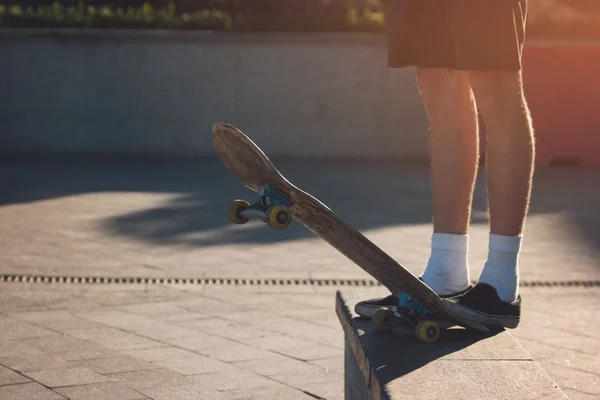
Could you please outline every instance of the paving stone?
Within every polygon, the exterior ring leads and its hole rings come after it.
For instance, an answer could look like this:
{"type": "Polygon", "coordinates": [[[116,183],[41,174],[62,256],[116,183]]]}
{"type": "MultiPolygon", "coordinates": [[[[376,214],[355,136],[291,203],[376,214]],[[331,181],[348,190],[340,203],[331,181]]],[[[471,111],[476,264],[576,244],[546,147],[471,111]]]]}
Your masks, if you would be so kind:
{"type": "Polygon", "coordinates": [[[340,350],[335,348],[323,345],[316,344],[309,347],[302,346],[290,348],[280,349],[275,352],[302,360],[307,361],[328,358],[336,356],[340,354],[340,350]]]}
{"type": "Polygon", "coordinates": [[[228,362],[263,359],[269,357],[273,354],[268,351],[243,344],[231,343],[231,344],[215,347],[208,347],[197,351],[201,354],[223,361],[228,362]]]}
{"type": "Polygon", "coordinates": [[[163,321],[170,322],[186,321],[192,319],[200,318],[205,316],[205,314],[185,310],[179,307],[176,302],[159,303],[144,303],[127,305],[119,307],[116,309],[131,313],[139,314],[163,321]]]}
{"type": "Polygon", "coordinates": [[[527,330],[531,327],[558,330],[571,334],[595,338],[594,334],[600,327],[600,305],[593,300],[600,298],[600,290],[596,288],[579,288],[576,293],[569,287],[551,291],[536,289],[526,289],[523,296],[528,302],[528,307],[524,307],[520,329],[516,333],[527,330]],[[548,310],[547,302],[552,299],[552,310],[548,310]],[[573,313],[573,307],[577,307],[577,314],[573,313]]]}
{"type": "Polygon", "coordinates": [[[320,367],[325,369],[329,372],[339,373],[344,374],[344,357],[342,356],[337,357],[322,359],[309,361],[309,363],[320,367]]]}
{"type": "Polygon", "coordinates": [[[579,351],[585,353],[597,354],[600,353],[600,343],[597,339],[585,336],[577,335],[557,329],[549,328],[544,329],[526,332],[520,332],[516,337],[540,342],[548,345],[571,350],[579,351]]]}
{"type": "Polygon", "coordinates": [[[258,327],[232,321],[225,321],[219,318],[209,318],[208,320],[215,323],[215,327],[212,329],[207,328],[209,327],[198,329],[204,332],[211,334],[218,332],[218,337],[225,339],[229,339],[233,341],[249,344],[255,339],[275,335],[278,333],[266,329],[263,327],[258,327]]]}
{"type": "MultiPolygon", "coordinates": [[[[272,311],[279,311],[303,309],[304,305],[292,302],[287,294],[262,293],[250,287],[243,288],[243,290],[238,290],[232,291],[226,287],[216,288],[210,294],[211,298],[241,307],[261,311],[267,310],[272,311]]],[[[274,276],[280,278],[285,274],[285,270],[279,270],[274,276]]],[[[261,263],[261,271],[263,271],[264,264],[261,263]]],[[[266,273],[260,275],[268,276],[266,273]]]]}
{"type": "Polygon", "coordinates": [[[343,338],[336,329],[286,317],[274,316],[265,312],[255,310],[244,313],[240,312],[232,313],[223,315],[222,318],[251,325],[259,329],[279,333],[283,333],[310,341],[335,347],[343,348],[343,338]]]}
{"type": "Polygon", "coordinates": [[[235,365],[261,375],[267,376],[294,372],[299,373],[309,371],[313,372],[317,375],[326,370],[319,366],[310,364],[306,362],[278,354],[273,354],[271,357],[258,360],[236,362],[235,365]]]}
{"type": "Polygon", "coordinates": [[[196,313],[191,313],[179,307],[177,300],[172,302],[148,302],[133,304],[129,304],[116,307],[116,310],[122,311],[129,313],[139,314],[144,316],[153,318],[159,315],[166,314],[188,313],[197,318],[196,313]]]}
{"type": "Polygon", "coordinates": [[[67,361],[72,361],[84,359],[96,358],[113,355],[110,350],[100,345],[68,336],[52,336],[52,337],[32,339],[28,339],[21,341],[26,345],[41,351],[48,355],[55,355],[67,361]]]}
{"type": "Polygon", "coordinates": [[[303,383],[308,382],[324,381],[331,380],[335,381],[340,379],[338,372],[329,372],[319,366],[318,368],[312,368],[296,372],[284,372],[268,376],[272,379],[293,386],[303,383]]]}
{"type": "Polygon", "coordinates": [[[167,341],[171,339],[175,339],[195,337],[197,335],[197,331],[192,330],[181,327],[174,324],[169,324],[161,321],[157,321],[152,325],[145,329],[132,329],[132,331],[137,333],[142,334],[150,338],[161,341],[167,341]]]}
{"type": "Polygon", "coordinates": [[[171,339],[165,341],[165,342],[177,347],[196,352],[201,352],[206,349],[210,349],[212,347],[226,347],[237,343],[230,340],[216,336],[217,335],[200,332],[197,332],[194,337],[171,339]]]}
{"type": "Polygon", "coordinates": [[[272,382],[267,385],[251,388],[250,390],[244,389],[237,389],[223,392],[224,398],[231,400],[255,400],[274,399],[297,400],[314,400],[315,397],[303,392],[302,391],[276,382],[272,382]]]}
{"type": "Polygon", "coordinates": [[[78,312],[73,315],[81,318],[99,323],[105,326],[130,331],[134,329],[144,329],[156,322],[152,319],[138,315],[117,310],[107,309],[91,312],[82,313],[78,312]]]}
{"type": "Polygon", "coordinates": [[[17,340],[14,340],[6,344],[0,344],[0,359],[7,358],[17,357],[40,356],[44,354],[41,350],[32,347],[25,344],[21,343],[17,340]]]}
{"type": "Polygon", "coordinates": [[[54,336],[59,336],[56,332],[37,326],[33,324],[4,316],[0,316],[0,344],[3,344],[9,341],[17,339],[21,340],[26,338],[30,338],[54,336]]]}
{"type": "Polygon", "coordinates": [[[235,304],[231,304],[208,297],[205,294],[206,287],[202,289],[204,295],[202,297],[198,297],[191,299],[187,299],[179,302],[178,307],[188,311],[212,316],[215,315],[232,312],[239,310],[239,306],[235,304]]]}
{"type": "Polygon", "coordinates": [[[589,393],[584,393],[574,389],[570,389],[566,388],[568,389],[564,389],[565,394],[569,397],[570,400],[596,400],[598,399],[598,395],[589,393]]]}
{"type": "Polygon", "coordinates": [[[60,388],[55,389],[55,391],[71,400],[141,400],[146,399],[146,396],[122,383],[108,382],[96,384],[83,385],[60,388]]]}
{"type": "Polygon", "coordinates": [[[329,346],[343,349],[343,338],[338,329],[318,325],[305,321],[296,320],[291,318],[282,317],[280,318],[274,318],[266,320],[258,320],[252,321],[253,325],[257,326],[264,322],[270,330],[281,333],[329,346]]]}
{"type": "Polygon", "coordinates": [[[583,393],[590,394],[600,397],[600,372],[591,373],[580,371],[550,363],[543,363],[545,364],[540,364],[548,374],[550,376],[554,379],[557,385],[563,389],[573,389],[583,393]]]}
{"type": "Polygon", "coordinates": [[[228,366],[226,363],[206,356],[194,354],[194,355],[182,358],[157,361],[156,364],[182,375],[191,375],[215,372],[226,370],[228,366]]]}
{"type": "Polygon", "coordinates": [[[598,373],[600,370],[600,355],[596,354],[587,354],[579,351],[566,349],[555,346],[545,344],[534,340],[526,339],[520,339],[520,342],[535,359],[540,362],[549,362],[564,367],[591,373],[598,373]]]}
{"type": "Polygon", "coordinates": [[[153,388],[167,386],[173,386],[189,384],[189,380],[185,377],[173,371],[163,368],[146,370],[105,375],[106,378],[114,382],[119,382],[125,384],[138,391],[147,388],[153,388]]]}
{"type": "MultiPolygon", "coordinates": [[[[328,310],[335,309],[335,298],[324,294],[314,295],[305,295],[295,296],[292,298],[290,298],[290,302],[298,304],[304,306],[304,309],[317,309],[328,310]]],[[[336,279],[340,279],[339,272],[336,277],[334,274],[331,278],[336,279]]]]}
{"type": "Polygon", "coordinates": [[[219,316],[220,318],[232,321],[254,326],[258,328],[269,330],[271,327],[276,325],[276,323],[280,321],[280,317],[270,315],[264,311],[256,310],[243,310],[235,309],[229,312],[220,314],[219,316]],[[262,322],[262,324],[258,323],[262,322]]]}
{"type": "Polygon", "coordinates": [[[306,348],[317,345],[313,342],[307,341],[303,339],[288,335],[274,333],[274,334],[267,336],[248,339],[247,342],[248,344],[267,350],[272,350],[277,351],[282,349],[300,347],[304,347],[306,348]]]}
{"type": "Polygon", "coordinates": [[[3,355],[0,355],[0,363],[16,371],[25,372],[39,370],[46,370],[64,368],[68,367],[70,363],[59,357],[46,355],[28,356],[19,357],[19,356],[4,357],[3,355]]]}
{"type": "Polygon", "coordinates": [[[88,329],[73,331],[69,331],[68,335],[87,341],[95,343],[109,349],[114,350],[136,349],[157,347],[161,345],[159,342],[131,333],[112,328],[102,328],[100,329],[88,329]]]}
{"type": "Polygon", "coordinates": [[[31,383],[17,384],[5,386],[0,386],[0,400],[65,400],[66,398],[59,394],[43,386],[36,382],[31,383]]]}
{"type": "Polygon", "coordinates": [[[154,400],[196,400],[200,399],[205,400],[223,400],[228,398],[224,393],[213,390],[207,390],[200,384],[186,384],[188,385],[174,386],[170,386],[155,388],[140,389],[140,391],[154,400]]]}
{"type": "MultiPolygon", "coordinates": [[[[67,351],[56,353],[60,358],[70,362],[72,361],[76,361],[92,359],[107,357],[115,356],[115,353],[108,349],[96,348],[92,346],[91,348],[78,349],[73,351],[67,351]]],[[[93,345],[92,343],[89,344],[93,345]]]]}
{"type": "Polygon", "coordinates": [[[199,318],[188,320],[178,322],[178,325],[190,329],[199,330],[197,331],[212,333],[216,331],[235,330],[233,329],[240,330],[245,329],[252,326],[251,325],[239,323],[232,321],[216,317],[206,317],[204,318],[199,318]]]}
{"type": "Polygon", "coordinates": [[[339,322],[333,308],[331,309],[317,309],[303,308],[305,309],[298,310],[284,311],[279,314],[281,315],[295,318],[310,322],[317,325],[321,325],[335,329],[339,327],[339,322]]]}
{"type": "Polygon", "coordinates": [[[307,392],[322,398],[329,399],[343,399],[344,390],[343,375],[338,373],[333,373],[322,370],[317,372],[315,369],[308,371],[303,371],[299,373],[289,372],[270,376],[271,379],[290,386],[307,392]]]}
{"type": "Polygon", "coordinates": [[[83,319],[73,317],[69,318],[36,322],[36,323],[48,328],[56,332],[65,333],[76,330],[95,329],[100,329],[104,327],[103,325],[90,321],[83,319]]]}
{"type": "Polygon", "coordinates": [[[274,335],[261,338],[249,339],[248,344],[290,356],[296,358],[304,360],[311,360],[332,357],[336,356],[340,354],[340,349],[335,348],[323,345],[288,335],[274,335]]]}
{"type": "Polygon", "coordinates": [[[185,357],[192,356],[196,353],[182,349],[174,347],[161,347],[157,348],[143,349],[126,350],[122,353],[128,355],[137,359],[144,360],[148,362],[152,362],[179,359],[185,357]]]}
{"type": "Polygon", "coordinates": [[[239,389],[251,390],[253,388],[267,385],[274,381],[241,368],[231,367],[221,372],[197,375],[192,375],[187,378],[191,381],[209,390],[224,391],[239,389]]]}
{"type": "Polygon", "coordinates": [[[54,388],[55,387],[69,386],[103,382],[107,381],[108,379],[86,368],[76,367],[70,368],[36,371],[25,372],[25,375],[48,387],[54,388]]]}
{"type": "Polygon", "coordinates": [[[79,361],[74,364],[79,367],[87,368],[99,374],[107,374],[125,372],[159,368],[157,365],[138,359],[128,356],[120,356],[122,357],[107,358],[79,361]]]}
{"type": "Polygon", "coordinates": [[[60,310],[50,310],[46,311],[37,311],[16,313],[12,314],[13,317],[22,320],[34,323],[54,331],[63,333],[72,330],[83,329],[100,328],[104,327],[102,325],[91,321],[75,317],[68,311],[60,310]]]}
{"type": "Polygon", "coordinates": [[[29,382],[30,379],[4,366],[0,365],[0,386],[4,385],[8,385],[12,384],[29,382]]]}
{"type": "Polygon", "coordinates": [[[126,313],[121,311],[114,310],[110,311],[104,311],[96,313],[92,313],[81,316],[91,320],[102,323],[110,327],[121,329],[130,332],[139,334],[151,339],[162,340],[174,339],[195,336],[197,332],[173,324],[169,324],[143,316],[131,313],[126,313]]]}

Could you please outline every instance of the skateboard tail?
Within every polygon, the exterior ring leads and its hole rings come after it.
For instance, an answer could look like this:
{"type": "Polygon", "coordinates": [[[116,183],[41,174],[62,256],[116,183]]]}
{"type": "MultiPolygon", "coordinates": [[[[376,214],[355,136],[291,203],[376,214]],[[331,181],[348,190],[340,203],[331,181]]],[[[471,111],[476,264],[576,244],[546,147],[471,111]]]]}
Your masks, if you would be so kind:
{"type": "Polygon", "coordinates": [[[212,128],[213,136],[213,143],[215,150],[224,164],[238,181],[255,192],[258,192],[260,184],[276,186],[277,183],[285,180],[263,151],[247,136],[233,125],[224,123],[215,123],[212,128]]]}

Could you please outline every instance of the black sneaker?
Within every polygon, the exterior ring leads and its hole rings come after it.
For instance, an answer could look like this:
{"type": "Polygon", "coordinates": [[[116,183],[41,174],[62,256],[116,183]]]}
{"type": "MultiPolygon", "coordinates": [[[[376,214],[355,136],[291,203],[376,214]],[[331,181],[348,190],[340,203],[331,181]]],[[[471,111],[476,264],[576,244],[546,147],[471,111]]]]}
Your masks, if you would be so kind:
{"type": "MultiPolygon", "coordinates": [[[[377,310],[384,307],[389,308],[395,311],[398,305],[398,299],[397,295],[391,294],[386,297],[375,298],[362,301],[356,304],[354,309],[356,313],[360,316],[368,318],[372,318],[377,310]]],[[[463,291],[448,295],[440,296],[442,298],[452,299],[463,295],[474,287],[470,284],[469,287],[463,291]]]]}
{"type": "Polygon", "coordinates": [[[516,328],[520,321],[521,299],[520,294],[515,302],[505,302],[501,300],[495,288],[488,284],[482,283],[478,283],[467,293],[456,299],[456,303],[464,307],[462,312],[468,319],[492,329],[497,328],[516,328]]]}
{"type": "Polygon", "coordinates": [[[356,304],[354,310],[359,316],[368,318],[372,318],[376,311],[380,308],[386,307],[391,309],[395,311],[398,305],[398,299],[396,295],[390,294],[389,296],[364,300],[356,304]]]}

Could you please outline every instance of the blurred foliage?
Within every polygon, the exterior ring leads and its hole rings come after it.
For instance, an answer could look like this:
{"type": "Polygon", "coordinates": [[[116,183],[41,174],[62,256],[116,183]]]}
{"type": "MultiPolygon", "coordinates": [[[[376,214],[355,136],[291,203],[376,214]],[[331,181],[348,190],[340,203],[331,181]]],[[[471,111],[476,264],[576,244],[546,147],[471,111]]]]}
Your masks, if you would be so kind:
{"type": "MultiPolygon", "coordinates": [[[[13,27],[123,28],[225,30],[248,31],[354,31],[383,32],[385,28],[385,2],[381,0],[150,0],[124,0],[0,0],[0,26],[13,27]]],[[[600,0],[529,0],[528,15],[528,37],[565,38],[600,38],[600,0]]]]}
{"type": "Polygon", "coordinates": [[[126,6],[94,5],[81,2],[74,5],[65,5],[55,2],[50,5],[30,5],[24,6],[16,4],[8,5],[0,5],[0,25],[15,27],[58,27],[81,28],[154,28],[173,29],[181,28],[190,29],[232,29],[231,17],[225,12],[218,10],[201,10],[191,13],[177,14],[173,3],[169,3],[166,7],[156,9],[147,2],[137,7],[130,5],[126,6]]]}

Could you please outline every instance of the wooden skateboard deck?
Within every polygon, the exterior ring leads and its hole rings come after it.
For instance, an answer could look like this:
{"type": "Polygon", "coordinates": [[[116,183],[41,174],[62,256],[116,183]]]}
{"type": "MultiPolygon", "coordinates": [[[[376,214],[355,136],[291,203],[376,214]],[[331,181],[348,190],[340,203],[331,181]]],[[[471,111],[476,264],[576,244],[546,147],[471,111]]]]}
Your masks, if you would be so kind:
{"type": "Polygon", "coordinates": [[[247,187],[260,195],[260,200],[253,204],[237,200],[230,211],[230,218],[241,224],[251,218],[261,218],[274,228],[283,228],[288,225],[293,217],[311,231],[323,239],[372,276],[394,294],[405,293],[419,301],[439,319],[448,321],[460,326],[486,332],[487,328],[477,323],[468,321],[460,312],[460,306],[448,299],[442,299],[424,283],[355,229],[346,224],[341,218],[315,197],[295,186],[285,178],[257,145],[247,136],[233,125],[216,122],[213,126],[213,142],[216,152],[235,178],[247,187]]]}

